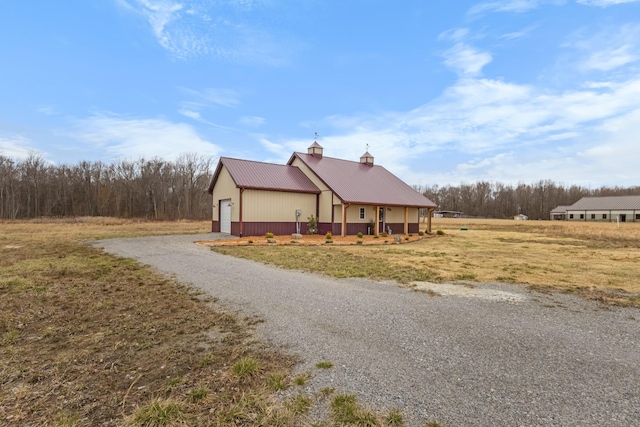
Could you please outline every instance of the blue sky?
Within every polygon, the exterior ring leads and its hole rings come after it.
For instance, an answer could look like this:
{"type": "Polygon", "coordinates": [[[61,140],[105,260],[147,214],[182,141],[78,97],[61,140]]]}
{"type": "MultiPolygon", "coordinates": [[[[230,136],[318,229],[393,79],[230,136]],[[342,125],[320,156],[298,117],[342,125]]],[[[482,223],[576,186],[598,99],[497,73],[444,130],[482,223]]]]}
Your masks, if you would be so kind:
{"type": "Polygon", "coordinates": [[[368,146],[376,161],[411,184],[442,185],[481,180],[515,183],[550,179],[563,184],[639,186],[640,182],[640,0],[621,0],[367,1],[271,0],[5,0],[0,7],[0,154],[19,160],[34,151],[55,164],[159,157],[171,160],[186,152],[284,163],[293,151],[305,151],[317,131],[327,156],[357,160],[368,146]]]}

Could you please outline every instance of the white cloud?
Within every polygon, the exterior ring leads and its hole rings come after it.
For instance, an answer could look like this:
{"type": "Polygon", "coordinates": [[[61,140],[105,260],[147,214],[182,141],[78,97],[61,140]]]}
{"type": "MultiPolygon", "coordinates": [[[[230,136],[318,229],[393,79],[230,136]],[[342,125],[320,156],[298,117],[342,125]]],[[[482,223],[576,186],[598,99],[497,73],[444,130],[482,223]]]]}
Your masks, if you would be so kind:
{"type": "Polygon", "coordinates": [[[580,4],[591,6],[605,7],[622,4],[638,2],[640,0],[575,0],[580,4]]]}
{"type": "Polygon", "coordinates": [[[85,143],[91,144],[107,153],[109,159],[118,158],[133,159],[141,157],[158,157],[170,160],[185,152],[195,152],[205,155],[216,156],[220,151],[220,147],[200,137],[192,126],[182,123],[175,123],[159,119],[137,118],[128,118],[112,114],[98,114],[85,119],[76,120],[74,129],[70,132],[70,136],[85,143]]]}
{"type": "MultiPolygon", "coordinates": [[[[531,182],[541,179],[581,183],[597,182],[604,183],[615,181],[637,186],[636,166],[640,161],[640,141],[637,136],[637,125],[640,121],[640,77],[622,82],[590,82],[573,90],[555,91],[530,85],[522,85],[491,79],[463,78],[436,99],[411,111],[391,113],[373,116],[329,117],[317,127],[325,129],[325,136],[319,141],[325,148],[325,155],[357,160],[369,144],[377,164],[381,164],[410,183],[429,181],[440,184],[456,184],[462,181],[491,180],[515,183],[519,181],[531,182]],[[468,159],[449,164],[448,157],[468,159]],[[419,164],[412,159],[423,159],[419,164]]],[[[304,148],[309,141],[292,140],[281,143],[286,147],[304,148]]]]}
{"type": "Polygon", "coordinates": [[[479,15],[488,12],[503,12],[522,13],[537,8],[541,2],[540,0],[500,0],[498,1],[494,1],[481,3],[471,8],[468,12],[469,15],[479,15]]]}
{"type": "Polygon", "coordinates": [[[582,56],[577,62],[579,70],[586,71],[593,71],[608,72],[631,64],[640,61],[640,24],[628,24],[620,26],[610,26],[604,27],[594,34],[584,35],[584,31],[580,31],[572,35],[564,46],[573,49],[582,56]]]}
{"type": "Polygon", "coordinates": [[[492,57],[489,53],[480,51],[464,43],[460,42],[444,52],[443,51],[444,62],[447,66],[453,69],[459,74],[465,76],[473,76],[481,73],[483,67],[492,61],[492,57]]]}
{"type": "Polygon", "coordinates": [[[269,12],[277,14],[277,10],[268,10],[278,3],[267,1],[246,1],[204,2],[196,0],[116,0],[116,3],[126,11],[139,14],[148,22],[155,37],[160,45],[178,59],[187,59],[195,57],[208,56],[231,62],[250,63],[259,63],[271,65],[282,65],[287,63],[289,56],[298,46],[281,34],[276,34],[276,30],[265,30],[257,17],[269,12]]]}
{"type": "Polygon", "coordinates": [[[42,153],[34,147],[29,139],[21,135],[13,135],[9,136],[0,136],[0,155],[7,157],[14,160],[21,160],[27,158],[32,153],[42,153]]]}
{"type": "Polygon", "coordinates": [[[266,123],[266,119],[262,117],[256,116],[242,116],[238,121],[239,124],[243,126],[250,127],[258,127],[263,125],[266,123]]]}
{"type": "Polygon", "coordinates": [[[187,88],[181,88],[182,92],[192,97],[196,101],[186,101],[195,103],[195,105],[219,105],[224,107],[233,108],[239,105],[240,103],[239,97],[236,91],[230,89],[218,88],[209,88],[199,91],[187,88]]]}

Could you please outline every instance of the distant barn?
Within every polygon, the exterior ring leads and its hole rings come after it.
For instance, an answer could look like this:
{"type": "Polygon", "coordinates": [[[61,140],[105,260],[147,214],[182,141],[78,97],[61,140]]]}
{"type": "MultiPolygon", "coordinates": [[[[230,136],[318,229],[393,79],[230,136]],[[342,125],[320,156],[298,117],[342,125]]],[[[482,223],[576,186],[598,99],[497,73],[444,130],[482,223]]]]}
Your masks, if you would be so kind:
{"type": "Polygon", "coordinates": [[[552,210],[550,217],[553,220],[584,221],[627,222],[636,222],[640,221],[640,196],[613,196],[609,197],[585,197],[570,206],[559,206],[552,210]]]}

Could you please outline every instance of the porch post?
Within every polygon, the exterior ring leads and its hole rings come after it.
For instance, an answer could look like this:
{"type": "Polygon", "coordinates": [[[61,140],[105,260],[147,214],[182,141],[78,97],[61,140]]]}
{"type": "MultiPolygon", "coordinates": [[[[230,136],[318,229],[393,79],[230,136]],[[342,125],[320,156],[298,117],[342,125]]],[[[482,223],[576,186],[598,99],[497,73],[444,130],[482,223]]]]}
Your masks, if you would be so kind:
{"type": "Polygon", "coordinates": [[[427,233],[431,233],[432,227],[432,214],[434,209],[432,208],[428,208],[427,213],[428,213],[427,218],[427,233]]]}
{"type": "Polygon", "coordinates": [[[375,209],[375,221],[374,230],[375,228],[374,234],[375,236],[379,236],[379,224],[380,216],[379,218],[380,210],[380,206],[376,206],[375,209]]]}
{"type": "Polygon", "coordinates": [[[409,207],[405,206],[404,211],[404,234],[407,235],[409,234],[408,223],[408,217],[409,207]]]}
{"type": "Polygon", "coordinates": [[[347,216],[347,209],[350,205],[346,203],[342,203],[342,226],[341,235],[342,237],[346,236],[347,216]]]}

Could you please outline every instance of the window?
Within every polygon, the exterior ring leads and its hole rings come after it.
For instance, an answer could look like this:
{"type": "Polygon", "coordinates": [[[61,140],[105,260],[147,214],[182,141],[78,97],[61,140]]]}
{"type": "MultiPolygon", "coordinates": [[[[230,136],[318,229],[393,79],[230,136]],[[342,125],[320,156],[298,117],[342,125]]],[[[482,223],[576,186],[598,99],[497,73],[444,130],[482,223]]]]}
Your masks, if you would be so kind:
{"type": "Polygon", "coordinates": [[[602,219],[607,219],[607,214],[603,214],[602,217],[602,219]]]}
{"type": "Polygon", "coordinates": [[[584,219],[584,214],[580,214],[580,219],[584,219]]]}
{"type": "Polygon", "coordinates": [[[365,208],[361,207],[360,209],[359,207],[359,218],[360,220],[364,220],[365,218],[365,208]]]}
{"type": "Polygon", "coordinates": [[[636,220],[640,220],[640,214],[636,214],[635,217],[636,220]]]}
{"type": "Polygon", "coordinates": [[[575,218],[574,217],[574,214],[570,214],[569,217],[571,219],[575,218]]]}
{"type": "Polygon", "coordinates": [[[591,214],[591,219],[595,219],[594,220],[596,219],[596,214],[591,214]]]}

